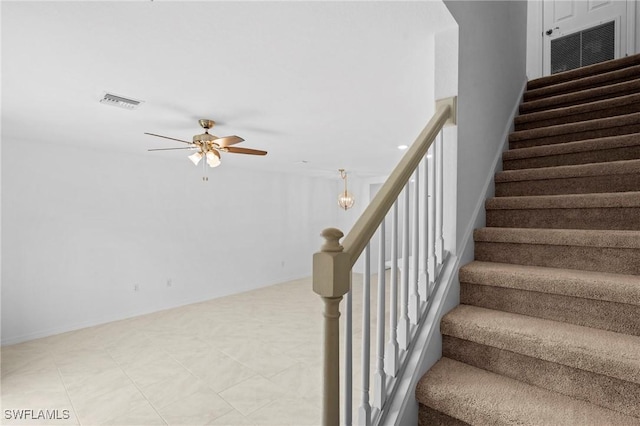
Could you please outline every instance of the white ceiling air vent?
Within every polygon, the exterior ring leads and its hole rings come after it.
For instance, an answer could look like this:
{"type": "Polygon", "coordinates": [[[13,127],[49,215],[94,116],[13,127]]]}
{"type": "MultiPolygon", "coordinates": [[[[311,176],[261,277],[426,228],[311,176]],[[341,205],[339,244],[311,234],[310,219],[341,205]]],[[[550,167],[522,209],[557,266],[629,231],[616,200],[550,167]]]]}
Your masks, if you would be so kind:
{"type": "Polygon", "coordinates": [[[143,101],[136,100],[120,96],[110,93],[105,93],[103,97],[99,102],[106,105],[110,105],[131,110],[136,109],[143,101]]]}

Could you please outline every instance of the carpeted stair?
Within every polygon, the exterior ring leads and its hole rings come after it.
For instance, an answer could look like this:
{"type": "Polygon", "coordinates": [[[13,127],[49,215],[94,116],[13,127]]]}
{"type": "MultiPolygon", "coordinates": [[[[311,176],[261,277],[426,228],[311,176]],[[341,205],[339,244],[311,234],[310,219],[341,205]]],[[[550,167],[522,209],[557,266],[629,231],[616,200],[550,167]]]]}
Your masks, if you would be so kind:
{"type": "Polygon", "coordinates": [[[475,261],[460,269],[461,305],[444,316],[440,325],[443,339],[443,357],[424,376],[416,387],[420,425],[516,424],[521,425],[640,425],[640,54],[530,81],[509,141],[510,150],[503,154],[503,171],[495,175],[495,197],[486,201],[486,227],[475,231],[475,261]]]}

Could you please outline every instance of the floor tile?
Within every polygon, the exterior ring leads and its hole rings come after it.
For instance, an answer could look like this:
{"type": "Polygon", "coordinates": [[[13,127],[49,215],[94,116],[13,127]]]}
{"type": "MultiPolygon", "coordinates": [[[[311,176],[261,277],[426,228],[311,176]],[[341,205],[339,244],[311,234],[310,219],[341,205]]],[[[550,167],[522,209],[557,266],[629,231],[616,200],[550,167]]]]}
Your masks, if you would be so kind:
{"type": "Polygon", "coordinates": [[[278,373],[294,365],[296,361],[289,357],[283,352],[279,351],[278,348],[259,342],[243,341],[237,344],[232,344],[228,342],[222,347],[219,348],[220,351],[254,371],[258,371],[263,376],[268,377],[278,373]]]}
{"type": "MultiPolygon", "coordinates": [[[[2,381],[0,406],[10,408],[69,409],[70,419],[54,424],[115,424],[128,425],[179,424],[198,425],[202,424],[243,425],[320,424],[318,409],[321,403],[322,323],[322,302],[310,289],[310,279],[305,279],[220,298],[1,348],[0,362],[2,381]]],[[[359,327],[356,323],[355,335],[359,336],[359,327]]],[[[353,398],[359,400],[357,388],[353,398]]],[[[45,424],[32,421],[27,424],[45,424]]]]}
{"type": "Polygon", "coordinates": [[[70,393],[71,400],[80,420],[81,424],[100,424],[108,422],[125,415],[135,409],[148,403],[144,397],[134,385],[127,385],[96,396],[79,393],[70,393]]]}
{"type": "Polygon", "coordinates": [[[276,384],[261,376],[254,376],[220,393],[221,398],[222,397],[237,410],[244,415],[246,415],[262,407],[279,398],[283,395],[282,389],[276,384]]]}
{"type": "Polygon", "coordinates": [[[54,355],[55,363],[62,375],[88,374],[99,373],[106,370],[119,368],[111,357],[104,349],[81,349],[79,350],[71,350],[67,352],[54,355]]]}
{"type": "Polygon", "coordinates": [[[216,350],[211,349],[206,352],[200,352],[196,356],[185,358],[182,363],[193,375],[199,378],[204,382],[212,389],[217,392],[223,391],[251,377],[257,375],[256,371],[250,369],[235,360],[216,350]]]}
{"type": "Polygon", "coordinates": [[[281,398],[254,412],[247,416],[249,421],[253,422],[258,425],[269,425],[278,426],[293,425],[297,426],[308,425],[317,425],[321,424],[321,412],[320,408],[300,399],[290,398],[281,398]]]}
{"type": "Polygon", "coordinates": [[[114,368],[94,373],[71,374],[63,375],[63,380],[70,395],[83,395],[83,397],[96,397],[102,394],[128,386],[133,385],[132,380],[119,368],[114,368]]]}
{"type": "Polygon", "coordinates": [[[211,425],[224,426],[252,426],[256,424],[250,420],[245,416],[238,411],[234,409],[228,413],[214,420],[210,423],[211,425]]]}
{"type": "Polygon", "coordinates": [[[196,392],[208,389],[206,384],[185,370],[183,373],[170,377],[166,380],[151,384],[141,388],[142,393],[152,405],[157,409],[164,407],[188,396],[196,392]]]}
{"type": "Polygon", "coordinates": [[[36,374],[47,373],[58,369],[51,354],[47,352],[3,351],[0,362],[1,376],[3,380],[7,377],[16,374],[36,374]]]}
{"type": "Polygon", "coordinates": [[[167,424],[150,404],[143,404],[126,413],[115,418],[109,420],[102,425],[135,426],[142,426],[165,425],[167,424]]]}
{"type": "Polygon", "coordinates": [[[24,394],[36,391],[44,391],[61,392],[65,391],[64,384],[57,369],[52,369],[41,372],[29,373],[16,373],[2,378],[1,389],[1,393],[2,397],[13,395],[17,395],[24,394]]]}
{"type": "Polygon", "coordinates": [[[269,380],[279,385],[283,389],[283,393],[288,396],[304,399],[316,405],[322,400],[322,370],[315,366],[310,366],[301,364],[297,364],[269,378],[269,380]]]}
{"type": "Polygon", "coordinates": [[[207,424],[231,411],[233,408],[223,399],[217,394],[210,390],[203,390],[194,393],[184,398],[159,409],[158,411],[164,420],[170,425],[202,425],[207,424]]]}

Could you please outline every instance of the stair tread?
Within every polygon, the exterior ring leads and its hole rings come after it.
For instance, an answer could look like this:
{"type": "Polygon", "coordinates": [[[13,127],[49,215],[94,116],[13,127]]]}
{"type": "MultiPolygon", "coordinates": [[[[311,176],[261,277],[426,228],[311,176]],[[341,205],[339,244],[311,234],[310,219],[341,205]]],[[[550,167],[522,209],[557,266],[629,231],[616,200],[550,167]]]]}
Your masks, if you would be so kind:
{"type": "Polygon", "coordinates": [[[498,425],[516,424],[541,425],[640,425],[640,419],[601,407],[499,375],[447,358],[441,358],[420,380],[416,388],[416,397],[419,402],[450,416],[471,424],[491,424],[498,425]]]}
{"type": "Polygon", "coordinates": [[[636,54],[617,59],[599,63],[547,76],[534,79],[528,82],[527,89],[531,90],[561,82],[592,75],[600,73],[632,66],[636,64],[640,64],[640,55],[636,54]]]}
{"type": "Polygon", "coordinates": [[[554,105],[570,105],[576,103],[580,103],[586,100],[604,97],[622,93],[625,94],[632,93],[640,90],[640,78],[616,83],[605,86],[595,87],[576,92],[565,93],[533,100],[525,101],[520,105],[520,112],[544,110],[548,108],[555,108],[554,105]]]}
{"type": "Polygon", "coordinates": [[[589,299],[606,301],[640,306],[640,276],[569,269],[541,267],[491,262],[473,261],[460,269],[460,282],[547,293],[589,299]]]}
{"type": "Polygon", "coordinates": [[[485,204],[486,209],[504,210],[523,209],[575,209],[598,208],[623,208],[640,207],[640,192],[615,192],[610,193],[569,194],[557,195],[515,196],[494,197],[487,200],[485,204]]]}
{"type": "Polygon", "coordinates": [[[633,93],[591,102],[575,105],[522,114],[522,115],[515,117],[515,124],[521,124],[544,120],[564,116],[576,115],[578,114],[616,107],[640,102],[640,93],[633,93]]]}
{"type": "Polygon", "coordinates": [[[583,370],[640,384],[640,337],[572,324],[467,305],[459,305],[441,319],[441,330],[443,334],[462,339],[583,370]]]}
{"type": "Polygon", "coordinates": [[[597,86],[601,86],[609,84],[609,82],[624,79],[632,78],[640,75],[640,65],[637,64],[593,75],[589,75],[574,79],[544,86],[539,88],[527,90],[524,95],[524,100],[537,99],[561,93],[567,93],[597,86]]]}
{"type": "Polygon", "coordinates": [[[496,174],[495,179],[496,183],[517,181],[538,180],[558,179],[593,176],[630,174],[640,173],[640,159],[634,160],[624,160],[601,163],[593,163],[573,165],[511,170],[506,170],[496,174]]]}
{"type": "Polygon", "coordinates": [[[513,149],[503,152],[503,160],[511,160],[545,156],[566,154],[580,152],[594,151],[640,145],[640,134],[629,134],[627,135],[622,135],[591,139],[555,144],[513,149]]]}
{"type": "Polygon", "coordinates": [[[517,228],[486,227],[474,230],[474,242],[488,242],[545,245],[556,245],[590,247],[627,248],[636,249],[640,248],[640,231],[624,230],[598,230],[562,229],[517,228]]]}
{"type": "Polygon", "coordinates": [[[610,117],[595,119],[586,121],[562,124],[533,129],[516,131],[511,133],[509,137],[509,142],[514,142],[568,134],[591,131],[602,129],[618,127],[628,125],[632,125],[640,123],[640,112],[610,117]]]}

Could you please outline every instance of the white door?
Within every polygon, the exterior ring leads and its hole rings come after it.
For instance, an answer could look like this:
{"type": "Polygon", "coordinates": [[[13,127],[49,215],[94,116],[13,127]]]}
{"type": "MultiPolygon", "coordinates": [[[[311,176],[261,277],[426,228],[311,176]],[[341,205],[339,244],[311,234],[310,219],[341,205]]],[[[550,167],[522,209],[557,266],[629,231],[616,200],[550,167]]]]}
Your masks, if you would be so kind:
{"type": "Polygon", "coordinates": [[[543,74],[548,75],[612,59],[627,55],[627,33],[629,25],[634,23],[633,19],[627,19],[629,12],[635,12],[635,0],[545,0],[543,4],[543,23],[544,27],[543,58],[543,74]]]}

